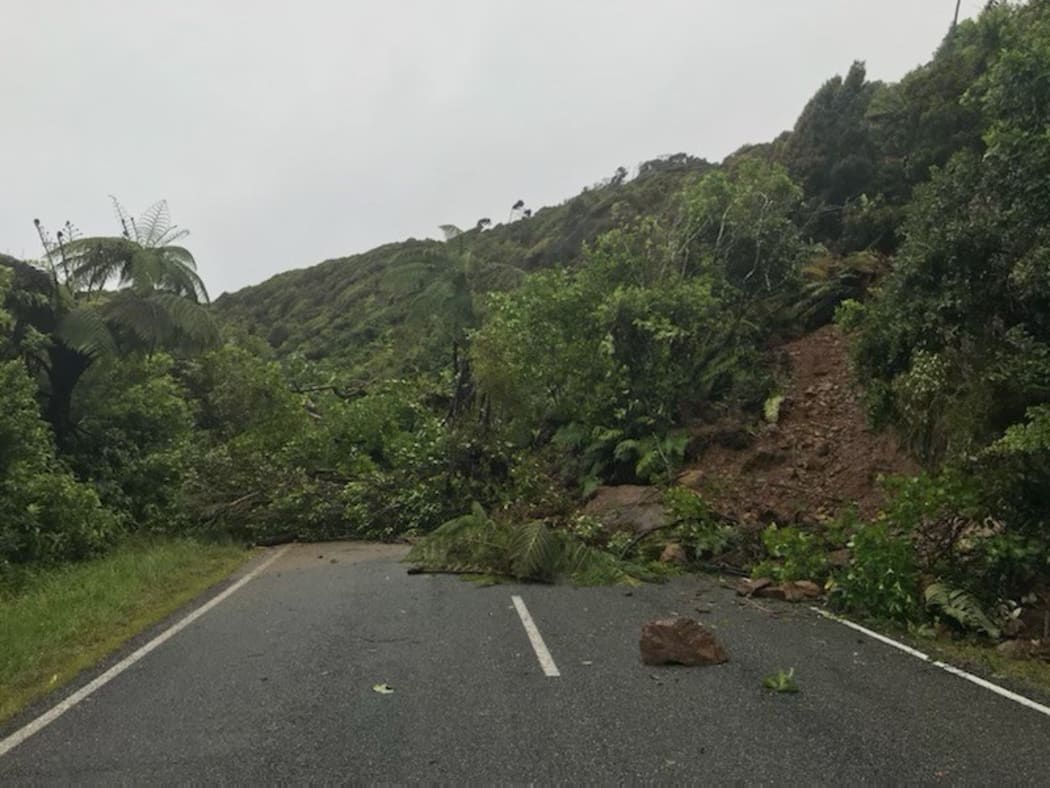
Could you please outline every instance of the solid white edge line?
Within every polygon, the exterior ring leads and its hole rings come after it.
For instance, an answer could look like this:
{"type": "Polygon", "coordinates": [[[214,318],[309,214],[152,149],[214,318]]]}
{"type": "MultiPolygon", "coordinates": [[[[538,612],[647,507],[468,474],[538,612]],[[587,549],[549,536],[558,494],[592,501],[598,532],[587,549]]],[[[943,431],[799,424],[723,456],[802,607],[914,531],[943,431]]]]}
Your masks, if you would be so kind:
{"type": "Polygon", "coordinates": [[[206,603],[197,608],[149,642],[145,644],[53,707],[4,739],[0,741],[0,757],[2,757],[94,693],[144,657],[226,599],[257,576],[290,549],[291,545],[286,545],[278,550],[257,567],[206,603]]]}
{"type": "Polygon", "coordinates": [[[536,656],[544,673],[548,677],[557,677],[561,675],[521,596],[513,595],[512,601],[526,632],[536,656]]]}
{"type": "Polygon", "coordinates": [[[934,659],[920,651],[844,618],[837,616],[817,607],[810,608],[826,619],[839,623],[930,664],[945,671],[1044,715],[1050,717],[1050,708],[1028,698],[954,666],[934,659]]]}

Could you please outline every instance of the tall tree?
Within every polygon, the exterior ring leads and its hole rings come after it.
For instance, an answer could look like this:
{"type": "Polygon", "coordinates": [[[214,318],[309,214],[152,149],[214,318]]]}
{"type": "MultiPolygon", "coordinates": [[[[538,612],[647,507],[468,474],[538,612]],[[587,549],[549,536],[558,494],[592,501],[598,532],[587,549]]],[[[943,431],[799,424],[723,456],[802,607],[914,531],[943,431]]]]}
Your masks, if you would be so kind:
{"type": "Polygon", "coordinates": [[[479,262],[475,256],[462,250],[462,233],[452,225],[442,225],[447,240],[442,246],[428,249],[414,249],[393,261],[386,279],[387,287],[399,296],[411,301],[410,322],[427,325],[432,339],[451,350],[451,362],[454,384],[448,417],[454,417],[467,406],[473,395],[473,385],[468,352],[470,332],[479,326],[478,297],[483,292],[503,289],[518,282],[525,275],[520,269],[506,264],[479,262]]]}
{"type": "Polygon", "coordinates": [[[19,351],[32,371],[44,377],[45,414],[61,443],[73,427],[71,413],[74,388],[85,372],[99,357],[113,353],[152,352],[160,348],[201,347],[215,344],[219,335],[214,321],[206,309],[207,292],[196,271],[196,264],[189,251],[175,243],[188,233],[172,225],[166,202],[157,203],[135,220],[114,200],[122,230],[121,236],[80,238],[69,223],[53,237],[35,220],[46,257],[34,265],[39,274],[22,269],[22,295],[15,301],[16,335],[19,351]]]}

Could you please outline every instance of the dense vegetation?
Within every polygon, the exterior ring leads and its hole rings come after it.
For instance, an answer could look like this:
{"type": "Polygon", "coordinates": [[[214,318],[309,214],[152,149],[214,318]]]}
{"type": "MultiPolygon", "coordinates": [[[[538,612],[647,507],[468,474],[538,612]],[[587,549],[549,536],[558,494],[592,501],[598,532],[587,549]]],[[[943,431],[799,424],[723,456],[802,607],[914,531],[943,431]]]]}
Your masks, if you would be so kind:
{"type": "Polygon", "coordinates": [[[135,222],[122,211],[119,236],[80,238],[69,226],[54,240],[41,229],[43,260],[0,265],[0,391],[0,566],[11,577],[18,566],[71,560],[103,552],[125,535],[138,532],[223,533],[249,539],[395,536],[441,530],[417,552],[428,562],[529,577],[645,575],[646,547],[574,513],[597,484],[666,484],[675,537],[707,556],[741,538],[693,495],[673,486],[693,426],[727,418],[756,423],[775,386],[775,344],[837,318],[851,338],[856,370],[876,426],[899,431],[928,473],[894,483],[891,502],[877,522],[783,523],[763,534],[764,570],[782,579],[825,578],[842,605],[907,622],[922,619],[926,587],[930,610],[988,609],[1050,580],[1050,132],[1050,5],[991,3],[981,16],[952,30],[931,61],[895,84],[870,82],[860,62],[819,89],[791,131],[771,143],[743,148],[718,166],[681,154],[648,162],[631,178],[625,169],[560,205],[528,213],[518,201],[514,220],[494,227],[484,218],[466,232],[445,225],[446,241],[408,241],[277,277],[206,306],[207,295],[161,204],[135,222]],[[456,535],[505,546],[500,556],[463,555],[456,535]],[[848,543],[851,564],[833,573],[822,551],[848,543]]]}

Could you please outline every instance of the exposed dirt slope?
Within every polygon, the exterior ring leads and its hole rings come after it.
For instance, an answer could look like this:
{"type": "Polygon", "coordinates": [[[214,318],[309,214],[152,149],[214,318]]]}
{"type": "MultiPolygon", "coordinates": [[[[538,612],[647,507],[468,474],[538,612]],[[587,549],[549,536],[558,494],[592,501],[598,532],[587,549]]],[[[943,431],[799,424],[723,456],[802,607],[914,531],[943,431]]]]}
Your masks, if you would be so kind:
{"type": "Polygon", "coordinates": [[[703,491],[705,497],[722,512],[743,522],[764,525],[769,523],[812,522],[835,514],[853,502],[864,516],[875,514],[884,498],[878,482],[879,475],[916,473],[919,467],[908,458],[892,435],[876,433],[868,428],[859,394],[849,375],[846,340],[834,326],[827,326],[782,347],[792,375],[776,423],[759,425],[753,438],[731,430],[717,428],[697,431],[698,455],[693,472],[684,473],[682,481],[703,491]]]}

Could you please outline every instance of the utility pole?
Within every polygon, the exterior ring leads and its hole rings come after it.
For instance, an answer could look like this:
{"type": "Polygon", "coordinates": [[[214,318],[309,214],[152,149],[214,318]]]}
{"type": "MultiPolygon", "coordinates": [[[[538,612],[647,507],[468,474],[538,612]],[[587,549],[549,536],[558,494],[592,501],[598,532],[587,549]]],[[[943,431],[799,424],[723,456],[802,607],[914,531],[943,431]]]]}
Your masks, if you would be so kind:
{"type": "Polygon", "coordinates": [[[956,29],[960,13],[961,4],[961,0],[956,0],[956,6],[955,13],[952,25],[952,32],[956,29]]]}

